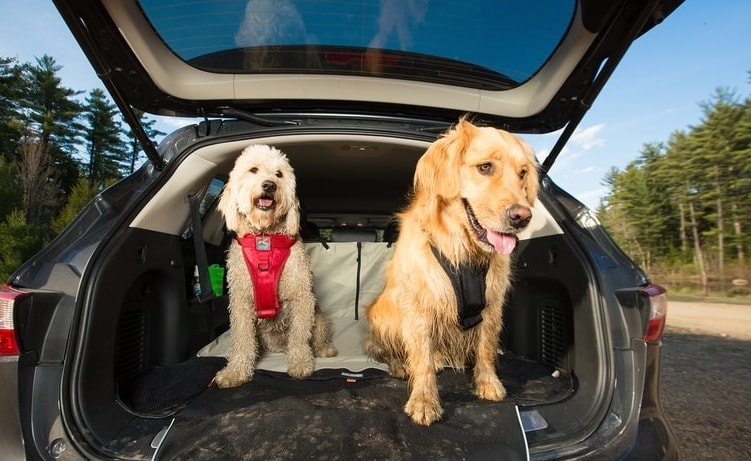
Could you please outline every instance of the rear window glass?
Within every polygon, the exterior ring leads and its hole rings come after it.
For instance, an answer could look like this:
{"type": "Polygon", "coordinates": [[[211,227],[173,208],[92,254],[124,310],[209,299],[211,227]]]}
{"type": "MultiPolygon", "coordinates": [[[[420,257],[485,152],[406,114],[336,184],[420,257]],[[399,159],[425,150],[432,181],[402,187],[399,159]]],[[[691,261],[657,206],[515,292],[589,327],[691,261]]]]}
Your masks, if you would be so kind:
{"type": "Polygon", "coordinates": [[[141,7],[158,34],[179,58],[200,69],[219,73],[296,73],[353,75],[408,79],[495,90],[514,87],[524,82],[539,70],[559,44],[575,15],[575,0],[470,0],[454,1],[422,0],[266,0],[216,1],[140,0],[141,7]]]}

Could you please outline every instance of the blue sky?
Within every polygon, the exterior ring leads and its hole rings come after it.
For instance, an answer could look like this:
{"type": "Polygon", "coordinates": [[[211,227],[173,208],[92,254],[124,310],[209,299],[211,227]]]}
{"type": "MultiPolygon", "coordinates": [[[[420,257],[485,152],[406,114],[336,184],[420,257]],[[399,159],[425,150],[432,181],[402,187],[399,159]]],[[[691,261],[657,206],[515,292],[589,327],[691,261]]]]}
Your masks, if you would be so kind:
{"type": "MultiPolygon", "coordinates": [[[[751,3],[747,0],[720,0],[716,1],[688,0],[662,24],[635,42],[605,87],[552,169],[551,176],[560,185],[592,208],[597,206],[606,189],[601,183],[604,176],[611,167],[622,168],[636,158],[645,143],[666,141],[673,131],[686,129],[701,122],[700,102],[709,101],[718,87],[733,89],[741,97],[751,96],[751,3]]],[[[21,62],[31,62],[46,53],[52,56],[63,68],[60,73],[64,85],[87,92],[93,88],[102,86],[50,1],[34,0],[18,1],[0,0],[0,56],[15,57],[21,62]]],[[[556,134],[526,137],[538,155],[542,160],[556,141],[556,134]]],[[[158,128],[166,132],[185,122],[160,119],[158,128]]]]}

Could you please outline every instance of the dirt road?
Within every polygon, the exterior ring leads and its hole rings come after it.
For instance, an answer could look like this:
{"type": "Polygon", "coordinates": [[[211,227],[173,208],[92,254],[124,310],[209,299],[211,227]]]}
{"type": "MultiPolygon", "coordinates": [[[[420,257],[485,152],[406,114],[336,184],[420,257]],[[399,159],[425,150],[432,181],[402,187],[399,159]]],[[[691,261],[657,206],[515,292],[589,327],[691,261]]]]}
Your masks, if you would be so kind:
{"type": "Polygon", "coordinates": [[[748,431],[751,426],[751,305],[742,305],[671,301],[669,305],[667,327],[663,342],[661,392],[664,409],[679,440],[685,460],[742,460],[751,457],[751,436],[748,431]]]}
{"type": "Polygon", "coordinates": [[[700,302],[681,302],[670,300],[668,307],[667,322],[668,326],[687,330],[691,332],[723,336],[751,341],[751,305],[737,304],[727,304],[700,302]]]}

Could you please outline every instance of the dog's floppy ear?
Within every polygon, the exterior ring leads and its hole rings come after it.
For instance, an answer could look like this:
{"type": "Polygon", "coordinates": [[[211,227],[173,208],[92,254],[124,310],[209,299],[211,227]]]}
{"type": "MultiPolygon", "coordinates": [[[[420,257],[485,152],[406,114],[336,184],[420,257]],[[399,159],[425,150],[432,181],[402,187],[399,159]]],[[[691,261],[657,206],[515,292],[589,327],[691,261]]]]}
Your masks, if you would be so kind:
{"type": "Polygon", "coordinates": [[[295,199],[288,211],[285,220],[284,232],[286,235],[293,236],[299,235],[300,229],[300,209],[299,200],[295,199]]]}
{"type": "Polygon", "coordinates": [[[539,165],[532,149],[526,142],[520,140],[524,154],[528,157],[531,167],[525,177],[523,187],[524,188],[526,197],[530,205],[533,205],[537,196],[539,185],[539,165]]]}
{"type": "Polygon", "coordinates": [[[462,118],[457,125],[440,138],[430,145],[428,149],[418,161],[414,179],[415,193],[425,193],[430,196],[438,196],[449,199],[458,196],[460,189],[459,173],[463,156],[469,144],[472,135],[476,127],[462,118]]]}
{"type": "Polygon", "coordinates": [[[227,229],[231,231],[237,231],[239,224],[238,211],[235,202],[232,190],[228,183],[224,187],[219,201],[216,208],[221,212],[225,219],[227,229]]]}

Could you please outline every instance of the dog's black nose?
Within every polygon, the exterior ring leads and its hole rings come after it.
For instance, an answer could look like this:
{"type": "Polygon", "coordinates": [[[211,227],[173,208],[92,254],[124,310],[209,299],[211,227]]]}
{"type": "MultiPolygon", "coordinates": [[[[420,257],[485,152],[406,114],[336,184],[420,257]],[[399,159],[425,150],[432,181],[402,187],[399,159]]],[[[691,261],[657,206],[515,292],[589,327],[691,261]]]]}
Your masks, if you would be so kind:
{"type": "Polygon", "coordinates": [[[264,181],[261,185],[263,191],[267,193],[272,193],[276,191],[277,187],[276,183],[272,181],[264,181]]]}
{"type": "Polygon", "coordinates": [[[507,218],[510,226],[516,229],[521,229],[527,226],[531,220],[532,214],[531,210],[528,207],[520,205],[514,205],[507,209],[507,218]]]}

